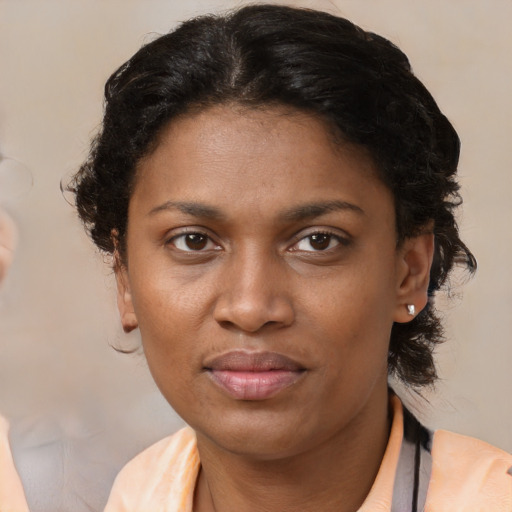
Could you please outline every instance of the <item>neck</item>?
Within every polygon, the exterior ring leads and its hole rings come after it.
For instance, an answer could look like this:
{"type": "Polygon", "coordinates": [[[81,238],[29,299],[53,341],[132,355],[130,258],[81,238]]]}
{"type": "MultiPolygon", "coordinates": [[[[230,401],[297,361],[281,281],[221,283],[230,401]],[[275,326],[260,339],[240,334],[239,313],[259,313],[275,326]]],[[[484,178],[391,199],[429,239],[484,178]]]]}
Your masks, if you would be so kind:
{"type": "Polygon", "coordinates": [[[194,512],[247,512],[257,510],[263,512],[289,512],[293,511],[310,512],[321,510],[325,512],[353,512],[359,509],[369,492],[379,469],[387,444],[390,426],[387,392],[376,401],[368,405],[353,422],[319,445],[309,450],[278,459],[262,460],[226,451],[198,433],[198,446],[202,467],[196,489],[194,512]]]}

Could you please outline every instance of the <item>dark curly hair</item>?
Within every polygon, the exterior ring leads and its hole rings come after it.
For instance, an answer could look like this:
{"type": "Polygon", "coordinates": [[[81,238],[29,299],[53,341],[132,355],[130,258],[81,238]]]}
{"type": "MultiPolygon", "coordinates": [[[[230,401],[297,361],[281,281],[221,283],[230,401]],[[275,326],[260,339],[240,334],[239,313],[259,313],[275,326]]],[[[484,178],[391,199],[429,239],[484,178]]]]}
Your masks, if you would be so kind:
{"type": "Polygon", "coordinates": [[[459,237],[454,211],[461,202],[456,179],[460,142],[456,132],[425,87],[413,74],[407,57],[392,43],[380,36],[363,30],[345,19],[318,11],[271,5],[254,5],[241,8],[222,16],[202,16],[183,23],[175,30],[147,44],[113,74],[106,83],[103,128],[93,141],[89,157],[76,174],[70,188],[76,195],[76,206],[87,231],[101,250],[111,254],[117,249],[124,255],[128,208],[139,161],[155,147],[160,131],[177,116],[221,104],[233,103],[254,108],[279,105],[310,113],[322,119],[340,135],[342,141],[364,148],[374,159],[380,178],[394,194],[398,244],[432,225],[435,238],[435,255],[430,277],[429,304],[410,323],[393,325],[389,353],[389,372],[413,387],[432,384],[437,377],[432,351],[443,338],[442,328],[433,305],[433,294],[442,287],[455,264],[460,264],[472,272],[476,267],[476,260],[459,237]]]}

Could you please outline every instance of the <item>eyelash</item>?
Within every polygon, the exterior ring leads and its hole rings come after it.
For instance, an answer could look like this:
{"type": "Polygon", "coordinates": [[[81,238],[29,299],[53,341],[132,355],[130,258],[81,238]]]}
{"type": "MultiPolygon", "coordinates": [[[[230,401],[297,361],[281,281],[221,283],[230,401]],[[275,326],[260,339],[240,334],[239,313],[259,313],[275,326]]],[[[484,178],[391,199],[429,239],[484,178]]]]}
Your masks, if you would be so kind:
{"type": "Polygon", "coordinates": [[[300,237],[293,245],[291,250],[304,253],[317,253],[315,254],[329,253],[335,250],[339,246],[347,246],[350,244],[350,240],[346,237],[341,236],[339,233],[335,233],[329,230],[322,230],[314,231],[300,237]],[[297,247],[302,242],[309,239],[309,243],[311,247],[312,237],[328,237],[328,246],[324,249],[304,250],[297,247]],[[337,242],[335,246],[331,248],[331,244],[333,240],[337,242]]]}
{"type": "MultiPolygon", "coordinates": [[[[206,244],[214,243],[212,237],[206,233],[196,230],[189,231],[183,232],[172,237],[166,242],[166,245],[172,245],[179,251],[185,253],[195,253],[208,252],[204,250],[195,250],[190,248],[186,249],[178,247],[176,242],[182,239],[185,245],[187,242],[185,237],[202,237],[205,241],[206,244]]],[[[216,246],[214,250],[216,250],[219,248],[218,244],[215,244],[216,246]]]]}
{"type": "MultiPolygon", "coordinates": [[[[316,254],[329,253],[334,250],[339,246],[347,246],[351,243],[349,239],[331,231],[324,229],[311,232],[303,236],[298,237],[289,250],[292,252],[311,253],[318,253],[316,254]],[[311,247],[313,237],[327,237],[327,247],[318,249],[307,250],[298,248],[300,243],[309,239],[309,243],[311,247]],[[333,240],[337,242],[335,246],[331,247],[333,240]]],[[[173,245],[175,249],[183,253],[193,253],[197,254],[211,251],[213,248],[205,249],[205,247],[212,243],[216,245],[213,250],[220,250],[220,246],[214,242],[211,236],[204,232],[196,230],[191,230],[176,235],[170,238],[165,245],[173,245]],[[180,240],[187,244],[186,237],[201,237],[195,243],[200,244],[204,242],[205,246],[194,249],[190,247],[186,248],[178,246],[180,240]]],[[[320,239],[319,243],[326,242],[320,239]]],[[[193,243],[193,240],[188,240],[193,243]]]]}

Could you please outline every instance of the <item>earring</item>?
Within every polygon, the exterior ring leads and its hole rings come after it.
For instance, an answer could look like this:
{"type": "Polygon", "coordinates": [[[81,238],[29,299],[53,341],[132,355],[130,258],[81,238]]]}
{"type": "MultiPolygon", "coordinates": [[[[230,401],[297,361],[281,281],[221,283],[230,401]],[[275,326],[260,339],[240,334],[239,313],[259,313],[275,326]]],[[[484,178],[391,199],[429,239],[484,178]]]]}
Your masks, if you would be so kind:
{"type": "Polygon", "coordinates": [[[411,316],[415,316],[416,312],[415,310],[415,306],[412,304],[408,304],[407,306],[408,314],[411,316]]]}

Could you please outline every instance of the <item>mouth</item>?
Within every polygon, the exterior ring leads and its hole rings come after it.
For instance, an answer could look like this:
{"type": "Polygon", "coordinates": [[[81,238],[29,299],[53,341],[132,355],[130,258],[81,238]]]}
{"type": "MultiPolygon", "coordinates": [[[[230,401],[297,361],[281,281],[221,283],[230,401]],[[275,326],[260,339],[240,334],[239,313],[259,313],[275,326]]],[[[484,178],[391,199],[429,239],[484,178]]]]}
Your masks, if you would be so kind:
{"type": "Polygon", "coordinates": [[[250,400],[254,401],[268,399],[294,384],[303,377],[306,369],[293,360],[281,354],[270,352],[249,352],[238,350],[229,352],[215,358],[207,363],[204,368],[214,383],[233,398],[240,400],[250,400]]]}

